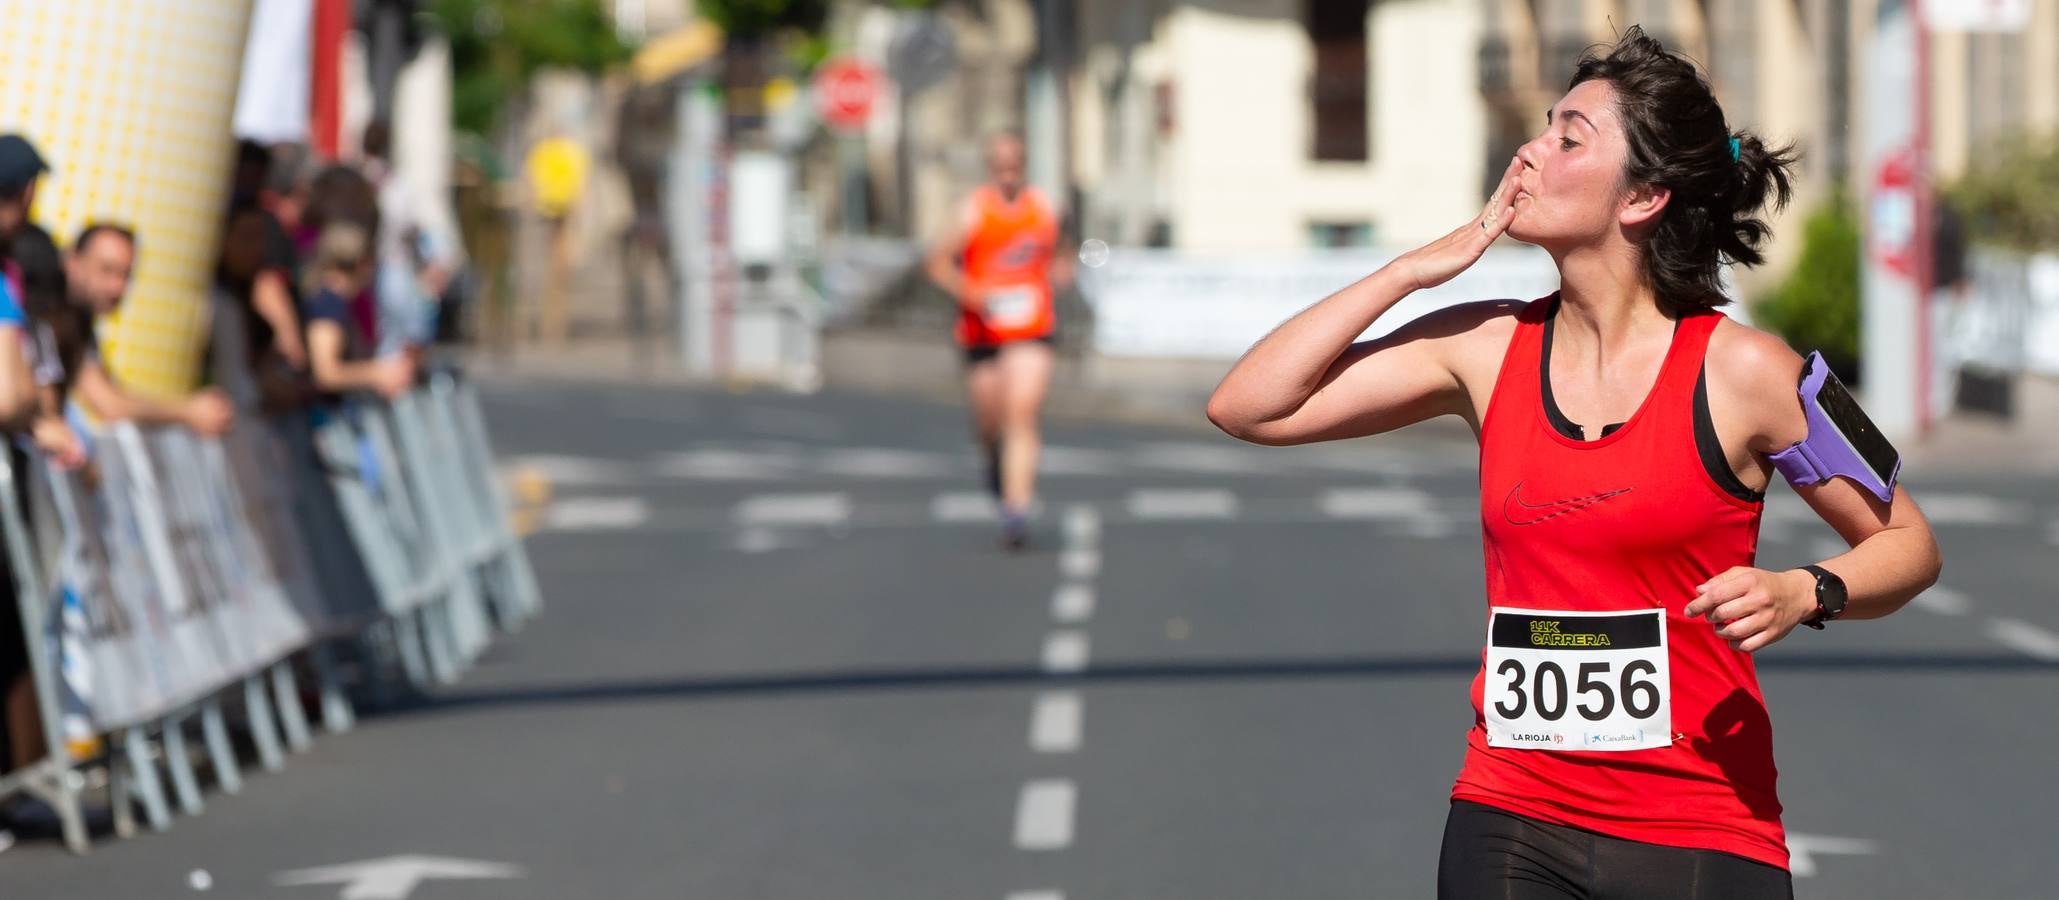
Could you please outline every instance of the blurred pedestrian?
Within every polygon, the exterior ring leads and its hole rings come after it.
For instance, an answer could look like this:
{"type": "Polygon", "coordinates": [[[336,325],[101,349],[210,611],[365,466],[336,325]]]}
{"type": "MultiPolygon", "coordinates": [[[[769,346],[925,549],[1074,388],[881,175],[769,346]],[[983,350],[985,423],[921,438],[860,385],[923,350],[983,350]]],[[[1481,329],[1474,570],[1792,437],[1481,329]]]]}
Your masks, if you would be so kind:
{"type": "Polygon", "coordinates": [[[562,344],[570,335],[570,283],[577,253],[570,221],[585,190],[591,162],[586,148],[568,136],[558,135],[540,140],[532,147],[525,164],[532,205],[544,224],[548,246],[548,263],[537,322],[538,335],[547,343],[562,344]]]}
{"type": "Polygon", "coordinates": [[[1060,216],[1052,202],[1026,181],[1024,144],[1019,136],[1004,133],[989,140],[986,151],[989,180],[966,199],[948,232],[933,245],[926,262],[927,275],[960,306],[955,335],[965,358],[965,382],[976,438],[985,457],[988,488],[1000,503],[1004,546],[1019,550],[1027,544],[1027,519],[1034,501],[1036,471],[1041,442],[1039,420],[1053,370],[1052,336],[1056,325],[1054,294],[1073,280],[1072,259],[1057,251],[1060,216]]]}
{"type": "Polygon", "coordinates": [[[370,392],[389,399],[404,392],[414,383],[415,367],[409,356],[401,352],[377,357],[348,300],[361,294],[373,276],[374,258],[370,238],[362,228],[348,223],[337,223],[324,227],[308,269],[307,340],[315,386],[332,397],[353,392],[370,392]]]}
{"type": "Polygon", "coordinates": [[[376,235],[374,293],[379,322],[375,352],[379,354],[420,350],[433,342],[440,299],[455,276],[459,249],[429,226],[424,204],[393,165],[391,128],[384,122],[373,122],[363,135],[367,177],[375,187],[380,218],[376,235]]]}

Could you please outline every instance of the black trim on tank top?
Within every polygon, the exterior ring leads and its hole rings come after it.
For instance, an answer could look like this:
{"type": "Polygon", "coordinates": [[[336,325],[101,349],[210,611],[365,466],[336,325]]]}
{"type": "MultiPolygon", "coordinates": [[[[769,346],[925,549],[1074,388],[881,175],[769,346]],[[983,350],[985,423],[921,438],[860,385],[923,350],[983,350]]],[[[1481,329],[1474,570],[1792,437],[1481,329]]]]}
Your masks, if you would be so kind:
{"type": "MultiPolygon", "coordinates": [[[[1549,367],[1555,322],[1559,301],[1555,301],[1543,324],[1542,346],[1540,354],[1540,372],[1539,381],[1545,415],[1548,421],[1555,430],[1567,438],[1585,442],[1584,427],[1566,417],[1556,402],[1550,380],[1549,367]]],[[[1599,437],[1607,437],[1626,423],[1619,422],[1604,426],[1599,437]]]]}
{"type": "MultiPolygon", "coordinates": [[[[1714,426],[1707,398],[1705,361],[1699,370],[1693,397],[1693,430],[1698,457],[1714,483],[1728,494],[1749,503],[1763,502],[1765,492],[1751,490],[1743,484],[1729,464],[1714,426]]],[[[1555,430],[1569,439],[1585,442],[1584,428],[1567,417],[1556,403],[1550,381],[1549,364],[1558,303],[1556,299],[1543,324],[1539,384],[1546,419],[1555,430]]],[[[1604,427],[1600,436],[1605,438],[1626,423],[1614,423],[1604,427]]]]}
{"type": "Polygon", "coordinates": [[[1744,485],[1730,466],[1715,429],[1708,401],[1706,383],[1706,366],[1705,361],[1698,375],[1693,398],[1693,421],[1697,452],[1704,467],[1716,485],[1732,496],[1749,503],[1763,502],[1765,495],[1763,491],[1753,491],[1744,485]]]}

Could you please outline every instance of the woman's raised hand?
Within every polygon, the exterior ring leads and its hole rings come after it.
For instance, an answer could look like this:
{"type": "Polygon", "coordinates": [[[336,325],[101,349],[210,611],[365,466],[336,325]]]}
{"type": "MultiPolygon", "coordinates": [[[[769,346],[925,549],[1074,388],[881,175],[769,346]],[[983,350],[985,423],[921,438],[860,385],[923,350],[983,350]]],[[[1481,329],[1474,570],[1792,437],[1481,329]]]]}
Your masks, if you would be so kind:
{"type": "Polygon", "coordinates": [[[1511,160],[1496,189],[1479,216],[1437,240],[1402,255],[1393,264],[1410,275],[1417,290],[1433,287],[1448,281],[1471,266],[1498,237],[1507,230],[1514,216],[1514,196],[1520,186],[1521,161],[1519,157],[1511,160]]]}

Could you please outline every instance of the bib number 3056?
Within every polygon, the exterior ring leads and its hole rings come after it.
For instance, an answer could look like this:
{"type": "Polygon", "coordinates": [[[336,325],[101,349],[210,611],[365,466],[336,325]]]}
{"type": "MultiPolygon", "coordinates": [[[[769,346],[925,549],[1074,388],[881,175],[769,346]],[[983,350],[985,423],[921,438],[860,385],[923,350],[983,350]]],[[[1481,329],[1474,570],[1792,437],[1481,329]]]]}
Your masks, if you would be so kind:
{"type": "Polygon", "coordinates": [[[1569,751],[1619,751],[1662,747],[1671,743],[1670,689],[1663,610],[1606,613],[1534,610],[1494,607],[1490,615],[1484,694],[1487,737],[1491,746],[1569,751]]]}

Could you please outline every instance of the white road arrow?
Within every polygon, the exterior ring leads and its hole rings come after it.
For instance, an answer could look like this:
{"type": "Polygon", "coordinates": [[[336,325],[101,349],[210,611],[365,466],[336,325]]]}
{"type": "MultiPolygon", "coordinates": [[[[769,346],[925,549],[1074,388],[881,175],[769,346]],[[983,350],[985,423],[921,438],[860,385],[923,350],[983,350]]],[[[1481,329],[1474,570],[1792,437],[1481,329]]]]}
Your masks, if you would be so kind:
{"type": "Polygon", "coordinates": [[[1861,839],[1812,835],[1789,832],[1787,836],[1787,845],[1790,855],[1790,870],[1795,877],[1811,877],[1817,872],[1813,854],[1869,855],[1877,853],[1876,842],[1861,839]]]}
{"type": "Polygon", "coordinates": [[[379,859],[280,873],[273,878],[278,886],[298,886],[328,884],[344,884],[340,900],[405,900],[422,881],[433,879],[497,879],[520,878],[523,873],[519,867],[499,863],[413,855],[401,855],[379,859]]]}

